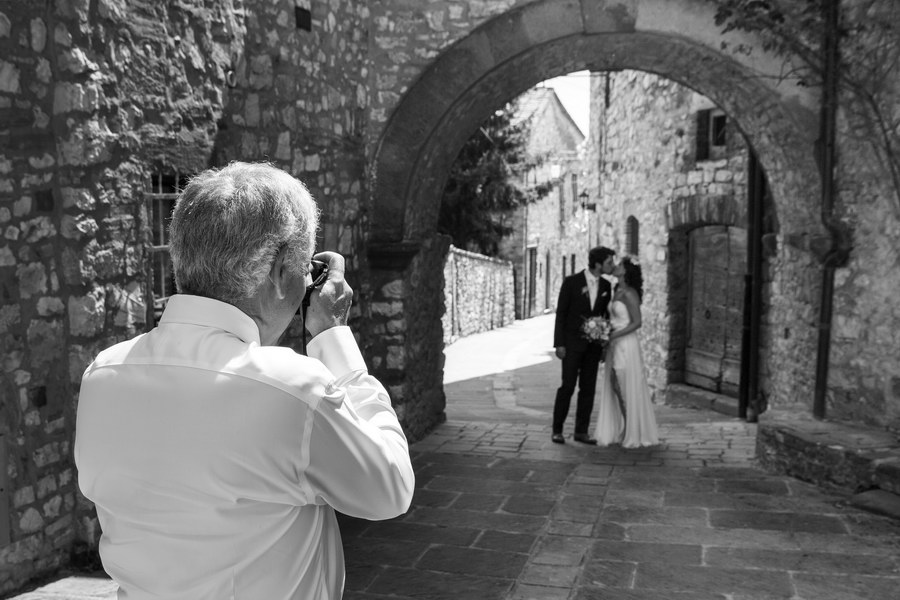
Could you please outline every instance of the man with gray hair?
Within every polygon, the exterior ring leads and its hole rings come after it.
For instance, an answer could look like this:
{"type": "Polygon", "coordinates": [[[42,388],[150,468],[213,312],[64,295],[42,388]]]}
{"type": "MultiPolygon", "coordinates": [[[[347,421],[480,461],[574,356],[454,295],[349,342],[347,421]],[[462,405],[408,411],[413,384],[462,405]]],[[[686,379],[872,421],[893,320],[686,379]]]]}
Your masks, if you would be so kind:
{"type": "Polygon", "coordinates": [[[100,554],[105,570],[119,585],[119,599],[220,600],[338,600],[344,585],[343,551],[335,512],[372,520],[393,518],[408,510],[415,484],[407,442],[384,387],[369,373],[347,322],[353,292],[344,278],[344,259],[335,252],[313,253],[319,210],[302,182],[268,164],[233,163],[219,170],[211,169],[193,178],[177,201],[171,224],[171,252],[178,294],[171,297],[156,329],[101,352],[83,375],[77,414],[75,453],[80,489],[96,506],[101,529],[100,554]],[[304,326],[312,338],[306,356],[276,345],[298,310],[310,285],[309,266],[312,258],[327,263],[327,279],[311,295],[304,326]]]}

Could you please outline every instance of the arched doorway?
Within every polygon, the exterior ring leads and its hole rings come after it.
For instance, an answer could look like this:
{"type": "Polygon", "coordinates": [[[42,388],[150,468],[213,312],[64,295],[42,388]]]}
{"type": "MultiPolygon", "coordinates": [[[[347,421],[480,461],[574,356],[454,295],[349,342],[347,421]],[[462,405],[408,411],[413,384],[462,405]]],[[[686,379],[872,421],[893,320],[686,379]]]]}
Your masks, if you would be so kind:
{"type": "MultiPolygon", "coordinates": [[[[409,367],[402,359],[394,371],[383,376],[401,389],[402,416],[413,435],[439,421],[442,410],[439,351],[432,352],[430,344],[440,345],[440,297],[437,290],[427,299],[418,283],[434,274],[443,244],[434,234],[441,192],[449,167],[468,135],[496,108],[542,80],[576,70],[611,71],[630,69],[651,72],[684,85],[710,98],[733,119],[756,152],[767,173],[781,237],[818,233],[821,227],[816,217],[819,182],[813,156],[815,125],[814,98],[798,87],[761,76],[765,72],[777,73],[777,65],[758,55],[738,59],[719,50],[721,40],[710,3],[687,0],[639,0],[624,8],[617,3],[548,0],[529,4],[488,21],[442,53],[403,97],[390,118],[373,156],[371,217],[367,245],[373,289],[398,280],[417,288],[416,296],[397,297],[406,315],[404,360],[415,361],[416,378],[408,379],[409,367]]],[[[786,314],[799,314],[808,308],[808,299],[786,294],[768,299],[771,306],[782,307],[786,314]]],[[[783,279],[804,268],[802,260],[780,266],[783,279]]],[[[800,343],[814,340],[811,331],[800,343]]]]}

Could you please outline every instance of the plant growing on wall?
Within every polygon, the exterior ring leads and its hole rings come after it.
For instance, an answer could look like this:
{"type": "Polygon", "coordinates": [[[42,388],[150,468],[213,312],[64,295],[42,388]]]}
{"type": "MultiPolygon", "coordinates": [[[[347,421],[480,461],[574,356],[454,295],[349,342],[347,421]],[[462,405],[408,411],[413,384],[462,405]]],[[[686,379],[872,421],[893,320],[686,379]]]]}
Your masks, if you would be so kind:
{"type": "Polygon", "coordinates": [[[453,164],[443,191],[437,230],[452,237],[453,246],[491,256],[497,256],[501,238],[513,232],[508,218],[515,209],[546,194],[547,190],[540,186],[525,189],[518,183],[522,173],[528,166],[525,156],[525,126],[511,124],[513,105],[508,105],[490,116],[466,142],[453,164]]]}
{"type": "MultiPolygon", "coordinates": [[[[897,203],[900,209],[900,67],[900,3],[896,0],[832,0],[840,5],[839,49],[840,53],[836,74],[839,87],[847,101],[841,105],[850,126],[851,134],[870,144],[879,160],[890,175],[897,203]]],[[[808,85],[819,85],[824,80],[826,64],[822,47],[826,25],[824,10],[826,0],[709,0],[717,5],[716,23],[726,32],[734,30],[752,32],[763,40],[763,48],[783,57],[796,56],[804,62],[801,66],[786,64],[784,76],[795,76],[808,85]]],[[[731,46],[723,42],[722,49],[747,54],[753,49],[745,46],[731,46]]]]}

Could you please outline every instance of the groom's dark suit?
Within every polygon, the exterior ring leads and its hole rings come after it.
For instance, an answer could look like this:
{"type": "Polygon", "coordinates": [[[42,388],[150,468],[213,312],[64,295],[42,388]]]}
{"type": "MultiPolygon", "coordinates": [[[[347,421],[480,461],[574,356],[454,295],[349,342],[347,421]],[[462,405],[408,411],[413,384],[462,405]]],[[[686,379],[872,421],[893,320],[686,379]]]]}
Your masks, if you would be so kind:
{"type": "Polygon", "coordinates": [[[587,435],[593,404],[599,363],[603,356],[603,347],[598,343],[592,343],[583,337],[581,328],[586,319],[591,316],[601,315],[608,318],[608,308],[611,295],[611,285],[603,276],[599,277],[597,295],[593,307],[590,303],[587,279],[583,271],[565,278],[561,287],[557,304],[554,334],[554,348],[565,347],[565,355],[562,359],[562,384],[559,388],[555,399],[553,419],[553,434],[561,433],[568,413],[572,395],[578,383],[578,390],[574,433],[587,435]]]}

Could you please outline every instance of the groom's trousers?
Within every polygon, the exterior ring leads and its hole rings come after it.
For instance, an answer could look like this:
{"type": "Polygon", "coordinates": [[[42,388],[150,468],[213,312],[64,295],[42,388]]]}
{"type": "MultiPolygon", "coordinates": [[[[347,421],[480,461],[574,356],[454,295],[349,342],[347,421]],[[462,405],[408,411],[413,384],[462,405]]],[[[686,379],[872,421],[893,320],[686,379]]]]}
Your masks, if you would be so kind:
{"type": "Polygon", "coordinates": [[[564,424],[568,415],[572,396],[577,384],[578,390],[576,408],[574,434],[587,434],[593,408],[597,377],[600,361],[603,355],[602,347],[598,344],[590,344],[585,347],[566,347],[566,354],[562,361],[562,383],[557,392],[554,404],[552,433],[562,433],[564,424]]]}

